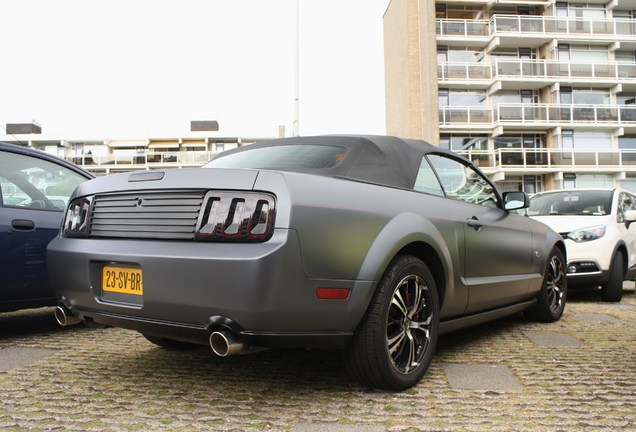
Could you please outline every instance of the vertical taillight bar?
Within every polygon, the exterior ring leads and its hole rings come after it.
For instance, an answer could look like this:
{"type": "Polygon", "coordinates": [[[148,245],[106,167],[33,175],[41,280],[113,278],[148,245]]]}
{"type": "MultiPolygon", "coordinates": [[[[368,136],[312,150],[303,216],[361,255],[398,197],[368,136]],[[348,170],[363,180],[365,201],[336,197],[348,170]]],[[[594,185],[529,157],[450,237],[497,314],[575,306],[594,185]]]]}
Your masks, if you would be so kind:
{"type": "Polygon", "coordinates": [[[257,192],[209,191],[204,198],[202,207],[198,220],[195,238],[199,240],[216,241],[261,242],[268,240],[273,232],[275,213],[275,199],[273,195],[257,192]]]}

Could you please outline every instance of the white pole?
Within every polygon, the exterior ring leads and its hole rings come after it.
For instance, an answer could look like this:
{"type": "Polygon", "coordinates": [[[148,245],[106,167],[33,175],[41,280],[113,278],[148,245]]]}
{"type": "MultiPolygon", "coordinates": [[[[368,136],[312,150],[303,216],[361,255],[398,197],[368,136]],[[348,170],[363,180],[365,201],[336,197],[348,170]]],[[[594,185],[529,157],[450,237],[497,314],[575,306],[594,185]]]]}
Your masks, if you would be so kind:
{"type": "Polygon", "coordinates": [[[299,128],[299,73],[300,69],[299,64],[299,37],[300,33],[299,24],[299,1],[301,0],[296,0],[296,23],[295,48],[294,61],[295,61],[294,84],[294,108],[293,131],[293,136],[296,137],[300,135],[299,128]]]}

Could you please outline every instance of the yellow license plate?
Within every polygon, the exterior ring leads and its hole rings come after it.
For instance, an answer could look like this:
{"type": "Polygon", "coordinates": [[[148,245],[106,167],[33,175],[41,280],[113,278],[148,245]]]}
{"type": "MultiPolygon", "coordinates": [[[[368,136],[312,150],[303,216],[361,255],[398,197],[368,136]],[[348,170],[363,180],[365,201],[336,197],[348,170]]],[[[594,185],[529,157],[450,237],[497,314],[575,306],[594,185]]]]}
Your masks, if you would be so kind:
{"type": "Polygon", "coordinates": [[[138,295],[143,295],[142,269],[127,268],[121,267],[104,266],[102,274],[102,289],[105,291],[129,294],[138,295]]]}

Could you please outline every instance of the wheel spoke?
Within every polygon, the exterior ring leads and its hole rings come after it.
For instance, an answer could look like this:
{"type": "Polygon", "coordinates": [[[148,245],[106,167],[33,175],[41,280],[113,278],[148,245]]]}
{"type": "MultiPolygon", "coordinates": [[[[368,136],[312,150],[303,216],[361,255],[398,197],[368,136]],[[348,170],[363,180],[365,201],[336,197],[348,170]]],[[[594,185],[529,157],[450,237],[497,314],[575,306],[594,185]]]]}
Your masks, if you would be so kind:
{"type": "Polygon", "coordinates": [[[419,366],[430,342],[430,328],[433,318],[431,312],[428,308],[430,303],[430,295],[427,284],[417,275],[411,275],[404,278],[397,284],[390,303],[387,320],[387,335],[386,342],[388,351],[394,366],[399,373],[407,374],[419,366]]]}
{"type": "Polygon", "coordinates": [[[389,351],[390,354],[394,354],[398,349],[400,349],[404,342],[406,338],[406,331],[403,330],[393,337],[389,338],[387,338],[387,343],[389,351]]]}
{"type": "Polygon", "coordinates": [[[415,368],[417,366],[416,355],[417,351],[416,346],[416,342],[414,338],[410,332],[407,332],[407,346],[405,347],[408,351],[407,356],[405,367],[405,373],[409,372],[411,368],[415,368]]]}
{"type": "Polygon", "coordinates": [[[402,315],[405,316],[408,314],[408,307],[404,299],[403,299],[401,291],[398,289],[395,293],[392,300],[391,304],[398,308],[402,315]]]}
{"type": "Polygon", "coordinates": [[[411,305],[408,316],[411,320],[417,313],[421,309],[422,296],[422,285],[419,277],[416,277],[414,284],[414,294],[411,301],[411,305]]]}

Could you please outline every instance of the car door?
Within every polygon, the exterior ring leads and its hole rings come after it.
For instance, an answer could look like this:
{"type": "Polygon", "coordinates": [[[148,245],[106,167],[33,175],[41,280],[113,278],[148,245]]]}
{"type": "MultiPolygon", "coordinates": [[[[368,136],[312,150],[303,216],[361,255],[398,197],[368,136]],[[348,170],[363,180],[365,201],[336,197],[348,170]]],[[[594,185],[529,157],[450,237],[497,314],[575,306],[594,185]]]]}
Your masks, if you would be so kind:
{"type": "Polygon", "coordinates": [[[527,218],[504,210],[499,195],[493,185],[479,172],[463,161],[444,155],[428,155],[429,160],[436,171],[447,197],[459,201],[459,214],[454,216],[463,227],[464,239],[464,260],[463,267],[465,283],[469,286],[469,294],[468,313],[512,303],[526,298],[529,290],[530,278],[537,276],[530,273],[533,257],[533,239],[527,218]]]}
{"type": "Polygon", "coordinates": [[[5,309],[13,309],[6,304],[30,303],[42,299],[51,299],[53,294],[49,285],[45,259],[46,255],[46,246],[59,231],[68,199],[76,186],[88,177],[65,166],[46,159],[18,152],[0,151],[0,304],[5,309]]]}

